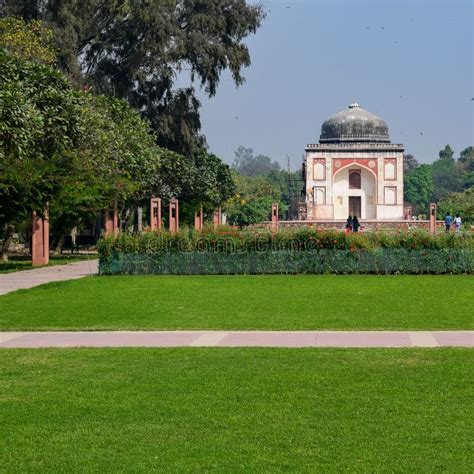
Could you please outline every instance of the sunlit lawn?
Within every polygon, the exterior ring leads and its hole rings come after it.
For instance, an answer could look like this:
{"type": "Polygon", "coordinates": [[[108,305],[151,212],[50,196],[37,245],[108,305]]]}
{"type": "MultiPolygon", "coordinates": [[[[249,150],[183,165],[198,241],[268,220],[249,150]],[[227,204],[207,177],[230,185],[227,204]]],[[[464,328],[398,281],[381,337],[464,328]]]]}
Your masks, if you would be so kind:
{"type": "Polygon", "coordinates": [[[51,472],[122,472],[126,471],[199,472],[260,472],[264,471],[321,472],[473,472],[472,434],[473,418],[472,353],[467,349],[393,349],[389,350],[321,349],[152,349],[0,350],[0,464],[4,472],[46,471],[51,472]]]}
{"type": "Polygon", "coordinates": [[[344,329],[474,329],[474,277],[449,275],[437,276],[315,275],[268,275],[264,276],[135,276],[95,277],[47,285],[0,296],[0,330],[32,329],[47,330],[58,329],[263,329],[277,330],[344,329]]]}

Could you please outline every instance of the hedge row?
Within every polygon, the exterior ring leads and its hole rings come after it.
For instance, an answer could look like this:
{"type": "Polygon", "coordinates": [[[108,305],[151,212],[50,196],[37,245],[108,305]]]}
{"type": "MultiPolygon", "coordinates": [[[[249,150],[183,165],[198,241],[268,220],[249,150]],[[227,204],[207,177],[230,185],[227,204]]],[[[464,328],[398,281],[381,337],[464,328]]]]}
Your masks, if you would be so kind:
{"type": "Polygon", "coordinates": [[[172,253],[190,252],[194,251],[228,253],[258,251],[256,252],[291,250],[305,251],[322,250],[367,250],[380,248],[399,249],[474,249],[474,237],[473,233],[459,234],[444,234],[433,236],[424,231],[398,232],[390,233],[378,232],[346,234],[340,231],[320,230],[308,227],[291,230],[284,230],[274,233],[267,231],[236,230],[228,227],[222,227],[218,229],[208,228],[201,232],[190,230],[183,230],[175,234],[167,232],[151,232],[140,234],[121,234],[117,237],[108,237],[100,240],[98,247],[101,256],[117,255],[122,253],[131,254],[172,253]]]}
{"type": "Polygon", "coordinates": [[[356,273],[389,274],[399,273],[404,274],[451,274],[474,273],[474,249],[428,249],[422,250],[377,248],[368,250],[322,250],[294,251],[288,250],[255,252],[257,251],[228,253],[222,252],[165,252],[144,254],[114,253],[106,257],[101,254],[100,263],[100,274],[249,274],[313,274],[332,273],[347,274],[356,273]]]}

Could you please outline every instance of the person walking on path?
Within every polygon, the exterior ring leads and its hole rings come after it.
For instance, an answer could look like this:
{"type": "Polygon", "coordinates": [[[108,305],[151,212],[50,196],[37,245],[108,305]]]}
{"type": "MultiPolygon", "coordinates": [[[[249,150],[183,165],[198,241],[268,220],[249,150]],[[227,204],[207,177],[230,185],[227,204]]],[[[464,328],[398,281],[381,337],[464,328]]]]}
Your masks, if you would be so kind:
{"type": "Polygon", "coordinates": [[[353,220],[351,215],[349,215],[346,221],[346,225],[345,230],[346,228],[346,233],[350,233],[352,230],[353,224],[353,220]]]}
{"type": "Polygon", "coordinates": [[[354,215],[352,223],[352,228],[353,232],[358,232],[358,230],[360,226],[360,224],[356,215],[355,217],[354,215]]]}
{"type": "Polygon", "coordinates": [[[449,212],[448,212],[445,217],[445,232],[448,233],[450,232],[452,222],[452,218],[449,212]]]}
{"type": "Polygon", "coordinates": [[[454,224],[456,233],[460,233],[461,223],[462,222],[459,214],[456,214],[455,218],[454,219],[454,224]]]}

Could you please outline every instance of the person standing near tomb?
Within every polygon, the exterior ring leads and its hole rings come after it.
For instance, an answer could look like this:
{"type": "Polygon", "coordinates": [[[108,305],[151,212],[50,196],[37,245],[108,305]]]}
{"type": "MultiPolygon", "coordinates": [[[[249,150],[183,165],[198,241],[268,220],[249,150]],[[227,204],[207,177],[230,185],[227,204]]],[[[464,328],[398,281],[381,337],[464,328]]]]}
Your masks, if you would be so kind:
{"type": "Polygon", "coordinates": [[[360,224],[358,220],[357,216],[354,216],[352,222],[352,228],[353,232],[358,232],[358,230],[360,226],[360,224]]]}
{"type": "Polygon", "coordinates": [[[445,232],[448,233],[450,232],[452,222],[452,218],[449,212],[448,212],[445,217],[445,232]]]}
{"type": "Polygon", "coordinates": [[[456,233],[458,233],[460,232],[461,224],[462,223],[461,218],[459,214],[456,214],[455,218],[454,219],[454,224],[456,233]]]}
{"type": "Polygon", "coordinates": [[[345,230],[346,228],[346,233],[350,233],[352,230],[353,224],[353,220],[351,215],[349,215],[346,221],[346,225],[345,230]]]}

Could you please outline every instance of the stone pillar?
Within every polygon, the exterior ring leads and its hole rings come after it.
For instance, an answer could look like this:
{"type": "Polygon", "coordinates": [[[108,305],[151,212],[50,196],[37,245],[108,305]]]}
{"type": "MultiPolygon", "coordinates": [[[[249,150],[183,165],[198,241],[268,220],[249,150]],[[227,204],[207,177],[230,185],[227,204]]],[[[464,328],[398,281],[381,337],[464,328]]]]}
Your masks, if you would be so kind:
{"type": "Polygon", "coordinates": [[[170,232],[174,233],[179,231],[179,204],[178,199],[174,198],[170,201],[169,208],[169,228],[170,232]]]}
{"type": "Polygon", "coordinates": [[[32,219],[32,265],[35,266],[47,265],[49,261],[49,223],[48,206],[46,205],[43,218],[38,217],[36,212],[33,212],[32,219]]]}
{"type": "Polygon", "coordinates": [[[436,223],[437,205],[434,203],[430,203],[429,212],[429,230],[432,235],[436,235],[436,223]]]}
{"type": "Polygon", "coordinates": [[[150,201],[150,227],[152,231],[157,231],[161,230],[162,218],[162,202],[160,198],[152,197],[150,201]]]}
{"type": "Polygon", "coordinates": [[[201,231],[203,228],[203,208],[201,207],[199,213],[195,213],[194,218],[194,224],[195,228],[197,231],[201,231]]]}
{"type": "Polygon", "coordinates": [[[222,216],[221,207],[219,207],[215,209],[213,215],[213,224],[214,228],[216,228],[220,225],[222,224],[222,216]]]}
{"type": "Polygon", "coordinates": [[[272,210],[271,223],[272,221],[271,228],[272,232],[276,232],[278,231],[279,223],[279,207],[277,203],[273,203],[272,206],[272,210]]]}

